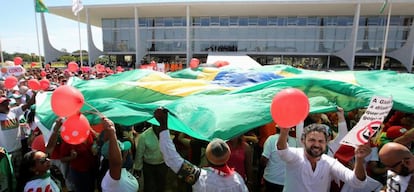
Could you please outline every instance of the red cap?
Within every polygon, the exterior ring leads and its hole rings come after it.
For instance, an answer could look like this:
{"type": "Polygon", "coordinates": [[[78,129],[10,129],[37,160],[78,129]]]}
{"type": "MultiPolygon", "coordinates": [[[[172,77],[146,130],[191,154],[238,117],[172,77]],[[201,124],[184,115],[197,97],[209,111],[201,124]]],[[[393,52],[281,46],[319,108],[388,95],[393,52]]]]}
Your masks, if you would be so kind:
{"type": "Polygon", "coordinates": [[[401,126],[392,126],[387,129],[387,131],[386,136],[391,139],[394,139],[399,137],[403,135],[404,135],[405,132],[407,132],[407,129],[401,126]]]}

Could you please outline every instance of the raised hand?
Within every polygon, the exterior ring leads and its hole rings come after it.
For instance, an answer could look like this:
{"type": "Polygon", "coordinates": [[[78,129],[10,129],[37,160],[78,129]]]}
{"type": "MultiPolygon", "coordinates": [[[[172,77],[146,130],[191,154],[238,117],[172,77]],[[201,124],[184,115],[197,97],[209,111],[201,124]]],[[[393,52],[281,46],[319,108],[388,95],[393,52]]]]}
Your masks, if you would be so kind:
{"type": "Polygon", "coordinates": [[[153,126],[154,131],[155,131],[159,133],[164,130],[168,129],[168,110],[162,107],[160,107],[156,109],[154,113],[154,117],[160,124],[160,126],[153,126]]]}
{"type": "Polygon", "coordinates": [[[371,152],[371,147],[369,143],[365,143],[367,144],[360,145],[355,148],[355,158],[358,158],[363,159],[368,156],[371,152]]]}

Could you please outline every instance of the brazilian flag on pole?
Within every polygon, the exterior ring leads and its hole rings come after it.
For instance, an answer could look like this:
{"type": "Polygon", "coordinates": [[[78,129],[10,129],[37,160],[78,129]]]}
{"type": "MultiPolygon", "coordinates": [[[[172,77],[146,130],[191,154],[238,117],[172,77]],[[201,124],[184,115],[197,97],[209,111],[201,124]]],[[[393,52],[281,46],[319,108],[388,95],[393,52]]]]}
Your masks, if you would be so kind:
{"type": "Polygon", "coordinates": [[[43,2],[43,0],[35,0],[36,2],[35,7],[35,11],[38,12],[48,12],[48,8],[47,7],[43,2]]]}
{"type": "Polygon", "coordinates": [[[380,13],[382,14],[387,6],[388,4],[388,0],[384,0],[383,4],[380,9],[380,13]]]}

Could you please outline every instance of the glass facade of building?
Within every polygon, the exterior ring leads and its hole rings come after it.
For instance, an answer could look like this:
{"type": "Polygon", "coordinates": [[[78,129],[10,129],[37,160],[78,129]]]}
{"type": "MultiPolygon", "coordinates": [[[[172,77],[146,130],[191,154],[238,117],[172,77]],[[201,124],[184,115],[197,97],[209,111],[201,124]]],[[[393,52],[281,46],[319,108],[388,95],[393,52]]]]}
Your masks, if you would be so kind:
{"type": "MultiPolygon", "coordinates": [[[[309,59],[328,56],[343,49],[351,39],[351,35],[353,27],[353,16],[309,17],[253,17],[226,17],[213,16],[209,17],[191,17],[190,32],[191,49],[193,54],[205,58],[210,52],[236,52],[245,53],[255,58],[261,58],[259,63],[272,64],[279,62],[286,63],[286,59],[292,57],[309,59]],[[281,61],[271,56],[283,57],[281,61]]],[[[186,17],[158,17],[156,18],[140,18],[138,22],[141,44],[150,55],[186,55],[186,17]]],[[[107,18],[102,20],[103,40],[104,51],[122,54],[134,54],[136,49],[135,44],[135,24],[133,18],[125,19],[117,19],[107,18]]],[[[386,16],[360,16],[359,21],[359,26],[357,38],[356,51],[356,56],[366,56],[377,57],[381,54],[384,43],[386,16]]],[[[406,42],[414,16],[392,16],[390,24],[387,46],[387,52],[400,48],[406,42]]]]}

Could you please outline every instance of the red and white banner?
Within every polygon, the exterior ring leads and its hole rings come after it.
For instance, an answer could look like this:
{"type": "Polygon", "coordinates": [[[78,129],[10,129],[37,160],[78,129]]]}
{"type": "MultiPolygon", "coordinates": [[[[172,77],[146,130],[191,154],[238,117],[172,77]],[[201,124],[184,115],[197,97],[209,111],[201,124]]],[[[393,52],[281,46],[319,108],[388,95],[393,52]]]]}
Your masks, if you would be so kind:
{"type": "Polygon", "coordinates": [[[390,111],[392,109],[393,103],[392,97],[387,97],[373,96],[369,105],[365,112],[362,116],[358,122],[348,133],[341,141],[340,143],[345,145],[356,146],[367,143],[372,137],[375,137],[375,134],[381,129],[381,125],[383,121],[390,111]]]}
{"type": "Polygon", "coordinates": [[[21,66],[19,65],[17,66],[9,66],[7,67],[7,71],[8,75],[12,75],[17,77],[24,74],[25,73],[25,69],[21,66]]]}

